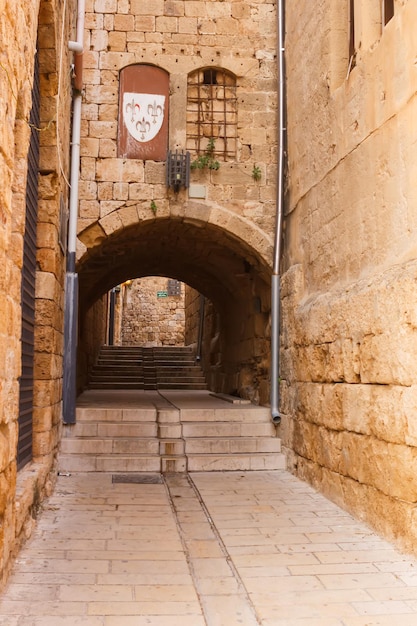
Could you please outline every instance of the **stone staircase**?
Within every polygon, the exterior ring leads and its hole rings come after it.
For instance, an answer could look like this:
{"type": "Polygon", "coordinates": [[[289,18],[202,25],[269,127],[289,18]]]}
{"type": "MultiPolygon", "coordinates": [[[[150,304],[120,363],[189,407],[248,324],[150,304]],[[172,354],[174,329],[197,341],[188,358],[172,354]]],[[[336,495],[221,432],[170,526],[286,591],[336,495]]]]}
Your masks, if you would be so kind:
{"type": "Polygon", "coordinates": [[[114,392],[109,403],[101,394],[110,392],[88,391],[82,395],[87,398],[77,409],[77,421],[75,425],[64,426],[59,462],[59,470],[65,472],[83,472],[98,471],[120,473],[155,473],[246,470],[265,470],[284,469],[286,460],[281,452],[281,443],[267,408],[246,404],[232,403],[204,391],[184,393],[176,391],[154,392],[136,392],[141,407],[123,406],[123,392],[119,392],[120,402],[115,401],[114,392]],[[95,394],[92,401],[88,401],[89,394],[95,394]],[[102,397],[94,406],[94,398],[102,397]]]}
{"type": "Polygon", "coordinates": [[[208,388],[200,365],[196,362],[191,348],[185,347],[160,347],[146,348],[140,347],[102,346],[97,361],[91,372],[88,387],[92,389],[141,389],[145,390],[160,389],[175,389],[200,390],[208,388]]]}

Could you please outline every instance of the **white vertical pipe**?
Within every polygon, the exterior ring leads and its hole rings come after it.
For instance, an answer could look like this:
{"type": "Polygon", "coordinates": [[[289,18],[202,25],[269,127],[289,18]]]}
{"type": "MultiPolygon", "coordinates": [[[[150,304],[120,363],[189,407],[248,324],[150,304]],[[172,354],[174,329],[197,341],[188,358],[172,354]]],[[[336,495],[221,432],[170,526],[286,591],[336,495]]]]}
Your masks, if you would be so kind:
{"type": "Polygon", "coordinates": [[[271,281],[271,395],[270,400],[272,421],[276,424],[280,424],[281,416],[279,412],[279,376],[280,326],[280,277],[279,268],[281,253],[283,210],[284,147],[284,120],[285,102],[284,47],[284,0],[278,0],[277,9],[278,50],[277,54],[279,86],[278,115],[278,162],[277,185],[277,204],[273,271],[271,281]]]}
{"type": "Polygon", "coordinates": [[[81,85],[82,60],[84,33],[85,7],[85,0],[78,0],[77,13],[76,41],[69,41],[69,49],[74,52],[78,58],[76,64],[79,75],[74,89],[72,119],[71,158],[71,168],[69,210],[69,219],[67,253],[67,267],[65,283],[64,338],[63,381],[63,422],[67,424],[76,423],[76,377],[78,300],[78,276],[75,270],[79,189],[80,149],[81,123],[81,106],[82,102],[81,85]]]}

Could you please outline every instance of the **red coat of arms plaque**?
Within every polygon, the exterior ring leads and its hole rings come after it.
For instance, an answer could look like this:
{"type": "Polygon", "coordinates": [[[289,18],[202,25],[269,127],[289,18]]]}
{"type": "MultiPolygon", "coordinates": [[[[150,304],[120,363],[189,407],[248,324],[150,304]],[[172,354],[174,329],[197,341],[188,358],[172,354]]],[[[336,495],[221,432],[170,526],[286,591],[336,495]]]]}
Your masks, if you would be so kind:
{"type": "Polygon", "coordinates": [[[139,64],[125,67],[120,74],[119,111],[118,140],[118,157],[160,161],[165,160],[168,144],[169,94],[169,74],[162,69],[154,66],[139,64]]]}

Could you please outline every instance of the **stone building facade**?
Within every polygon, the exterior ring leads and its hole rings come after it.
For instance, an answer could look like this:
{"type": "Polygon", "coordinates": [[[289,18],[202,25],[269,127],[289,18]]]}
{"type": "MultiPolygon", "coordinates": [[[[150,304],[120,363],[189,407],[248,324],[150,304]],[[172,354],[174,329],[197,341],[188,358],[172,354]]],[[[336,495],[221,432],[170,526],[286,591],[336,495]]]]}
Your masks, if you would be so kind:
{"type": "Polygon", "coordinates": [[[30,533],[41,500],[52,488],[56,455],[60,436],[63,333],[63,288],[65,265],[65,227],[68,192],[72,54],[68,52],[68,41],[74,38],[75,15],[73,2],[64,3],[53,0],[5,1],[0,16],[0,264],[2,268],[0,280],[0,587],[4,581],[18,546],[30,533]]]}
{"type": "MultiPolygon", "coordinates": [[[[291,470],[407,549],[417,551],[415,515],[417,450],[415,365],[416,343],[416,159],[414,155],[417,112],[416,40],[417,0],[300,0],[286,4],[287,178],[286,182],[284,252],[281,262],[281,429],[291,470]]],[[[197,345],[203,300],[205,304],[201,359],[211,390],[236,394],[267,405],[270,388],[271,281],[277,202],[277,3],[269,0],[85,0],[85,15],[76,265],[79,279],[78,389],[82,391],[99,349],[108,338],[108,291],[128,280],[160,275],[187,283],[185,342],[197,345]],[[186,151],[192,166],[188,173],[186,151]]],[[[0,585],[19,546],[30,533],[40,501],[52,488],[61,431],[66,227],[68,206],[73,56],[67,42],[75,37],[77,10],[74,0],[6,0],[0,16],[0,258],[3,268],[0,283],[0,585]],[[38,214],[27,217],[27,196],[34,198],[38,214]],[[30,421],[26,419],[25,402],[30,402],[30,421]],[[39,159],[31,156],[39,142],[39,159]]]]}
{"type": "Polygon", "coordinates": [[[408,549],[417,550],[415,504],[417,497],[417,360],[416,312],[417,308],[417,198],[416,194],[417,164],[416,152],[417,110],[416,32],[417,4],[415,0],[352,2],[345,0],[287,3],[286,26],[288,145],[288,196],[286,210],[286,237],[282,284],[282,410],[286,416],[282,429],[293,471],[383,533],[408,549]]]}
{"type": "Polygon", "coordinates": [[[175,290],[170,290],[171,285],[170,280],[162,277],[148,277],[134,280],[124,288],[120,305],[120,338],[118,343],[123,346],[129,346],[140,345],[144,347],[175,346],[184,346],[185,336],[185,309],[184,305],[185,291],[184,287],[181,283],[175,284],[175,290]]]}
{"type": "MultiPolygon", "coordinates": [[[[216,308],[220,322],[217,350],[222,356],[221,361],[209,375],[218,391],[242,390],[248,386],[242,380],[242,371],[253,371],[252,400],[268,402],[270,279],[275,213],[277,146],[276,100],[277,84],[275,4],[267,1],[233,2],[155,0],[145,3],[138,0],[86,0],[86,52],[84,56],[84,93],[82,115],[80,194],[77,255],[80,283],[81,335],[91,334],[87,312],[94,302],[115,285],[128,279],[156,275],[183,281],[207,296],[216,308]],[[168,150],[175,154],[190,153],[189,186],[167,184],[168,150]],[[153,144],[148,130],[163,118],[163,124],[157,136],[158,145],[153,144]]],[[[93,364],[96,354],[85,355],[85,363],[93,364]]]]}
{"type": "MultiPolygon", "coordinates": [[[[208,349],[216,352],[207,356],[213,388],[225,390],[242,388],[241,365],[256,372],[251,392],[253,400],[267,402],[269,382],[264,365],[268,359],[270,295],[269,286],[275,216],[276,141],[276,57],[275,7],[273,2],[197,2],[170,0],[87,0],[79,4],[85,17],[84,40],[71,49],[84,48],[83,62],[80,178],[73,187],[78,189],[77,268],[79,274],[78,389],[82,390],[101,343],[107,342],[108,291],[128,279],[157,275],[185,282],[206,295],[216,309],[216,341],[207,341],[208,349]],[[163,141],[154,152],[132,152],[130,138],[122,144],[124,117],[132,103],[122,97],[137,87],[137,72],[155,76],[155,67],[164,85],[163,141]],[[194,164],[185,186],[177,183],[174,157],[171,181],[166,180],[168,149],[176,155],[188,151],[194,164]]],[[[1,189],[1,259],[5,269],[1,281],[0,371],[1,435],[0,478],[0,569],[3,582],[20,543],[30,533],[39,504],[52,487],[61,430],[63,377],[66,228],[71,192],[68,178],[78,171],[77,163],[70,169],[70,156],[79,145],[70,140],[72,82],[79,83],[79,62],[69,50],[68,42],[75,39],[78,10],[75,1],[38,0],[30,3],[6,1],[0,17],[1,189]],[[24,233],[30,225],[32,272],[23,300],[25,256],[24,233]],[[35,69],[35,50],[39,51],[39,118],[31,118],[35,69]],[[22,391],[30,398],[30,424],[18,425],[22,391]],[[26,214],[27,188],[38,211],[30,222],[26,214]],[[26,291],[33,301],[33,319],[26,320],[24,311],[26,291]],[[31,134],[40,145],[38,164],[32,162],[31,134]],[[30,441],[19,462],[20,437],[26,433],[30,441]],[[27,323],[34,338],[27,342],[27,323]],[[29,373],[24,351],[29,350],[29,373]]],[[[152,97],[154,120],[160,115],[160,100],[152,97]]]]}

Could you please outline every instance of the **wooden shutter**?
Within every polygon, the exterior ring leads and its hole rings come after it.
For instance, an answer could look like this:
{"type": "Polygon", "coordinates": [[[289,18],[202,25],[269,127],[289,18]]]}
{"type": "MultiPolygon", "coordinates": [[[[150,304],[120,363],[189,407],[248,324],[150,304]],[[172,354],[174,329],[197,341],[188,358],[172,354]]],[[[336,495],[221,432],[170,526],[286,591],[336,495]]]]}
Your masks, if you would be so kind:
{"type": "Polygon", "coordinates": [[[39,140],[39,126],[40,120],[39,109],[40,101],[38,56],[35,59],[34,83],[32,93],[32,108],[30,117],[31,135],[28,157],[28,168],[26,192],[26,214],[24,239],[21,295],[22,321],[21,339],[22,367],[20,382],[19,407],[19,430],[17,460],[18,469],[20,469],[32,459],[32,427],[33,405],[34,363],[35,288],[36,266],[36,242],[38,199],[39,140]]]}

